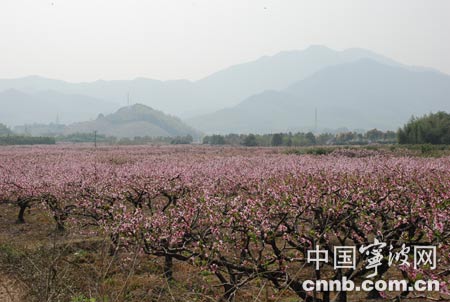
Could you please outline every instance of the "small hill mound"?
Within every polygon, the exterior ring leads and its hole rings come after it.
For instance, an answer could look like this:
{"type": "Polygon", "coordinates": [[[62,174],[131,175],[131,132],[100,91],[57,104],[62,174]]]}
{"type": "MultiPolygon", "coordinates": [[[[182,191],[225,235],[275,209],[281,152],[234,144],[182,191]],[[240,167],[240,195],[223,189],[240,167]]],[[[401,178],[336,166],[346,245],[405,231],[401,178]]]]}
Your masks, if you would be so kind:
{"type": "Polygon", "coordinates": [[[196,138],[199,134],[197,131],[183,123],[180,119],[163,113],[150,107],[140,104],[124,107],[113,113],[105,116],[100,114],[96,120],[72,124],[65,129],[65,134],[79,133],[83,133],[96,131],[100,134],[122,138],[125,137],[132,138],[138,136],[160,137],[158,136],[169,137],[183,136],[190,135],[196,138]]]}

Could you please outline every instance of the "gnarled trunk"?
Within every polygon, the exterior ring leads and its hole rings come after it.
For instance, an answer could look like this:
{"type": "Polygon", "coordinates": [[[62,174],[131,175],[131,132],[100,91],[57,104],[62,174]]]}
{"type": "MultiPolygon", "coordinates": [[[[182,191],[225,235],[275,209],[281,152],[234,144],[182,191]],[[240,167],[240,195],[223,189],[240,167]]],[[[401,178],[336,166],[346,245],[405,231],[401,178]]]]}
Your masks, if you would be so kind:
{"type": "Polygon", "coordinates": [[[164,262],[164,275],[166,279],[170,281],[173,280],[173,259],[171,256],[167,255],[165,255],[164,262]]]}
{"type": "Polygon", "coordinates": [[[25,209],[26,211],[27,206],[19,205],[20,209],[18,214],[18,218],[16,222],[17,223],[21,224],[25,223],[24,215],[25,213],[25,209]]]}

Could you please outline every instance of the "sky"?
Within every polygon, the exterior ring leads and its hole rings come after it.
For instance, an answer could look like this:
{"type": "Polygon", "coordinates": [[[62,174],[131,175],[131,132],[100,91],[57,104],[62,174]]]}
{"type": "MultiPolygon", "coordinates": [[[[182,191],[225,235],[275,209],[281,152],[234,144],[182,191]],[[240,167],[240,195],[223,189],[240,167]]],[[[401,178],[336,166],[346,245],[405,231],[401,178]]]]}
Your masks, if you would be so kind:
{"type": "Polygon", "coordinates": [[[235,0],[0,0],[0,78],[12,78],[33,75],[37,75],[74,82],[121,79],[144,77],[162,80],[182,79],[197,80],[223,68],[287,50],[304,49],[311,45],[323,45],[339,50],[354,47],[369,49],[405,64],[431,67],[450,74],[450,1],[443,0],[235,0]]]}

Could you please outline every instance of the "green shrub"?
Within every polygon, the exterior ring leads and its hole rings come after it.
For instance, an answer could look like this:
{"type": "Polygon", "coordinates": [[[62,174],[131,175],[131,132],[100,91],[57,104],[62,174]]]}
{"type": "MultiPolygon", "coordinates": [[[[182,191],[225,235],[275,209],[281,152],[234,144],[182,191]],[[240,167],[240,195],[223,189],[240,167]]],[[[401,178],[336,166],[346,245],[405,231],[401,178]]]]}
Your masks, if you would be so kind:
{"type": "Polygon", "coordinates": [[[94,298],[88,298],[83,295],[79,295],[71,298],[71,302],[96,302],[96,299],[94,298]]]}

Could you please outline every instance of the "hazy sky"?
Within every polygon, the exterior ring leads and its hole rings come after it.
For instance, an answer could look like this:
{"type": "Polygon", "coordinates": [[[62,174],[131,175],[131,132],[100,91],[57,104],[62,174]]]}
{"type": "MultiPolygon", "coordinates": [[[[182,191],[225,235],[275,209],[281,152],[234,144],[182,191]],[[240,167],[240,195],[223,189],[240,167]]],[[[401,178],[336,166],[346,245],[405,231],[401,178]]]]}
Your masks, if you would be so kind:
{"type": "Polygon", "coordinates": [[[129,79],[141,76],[163,80],[185,78],[195,80],[227,66],[256,59],[264,55],[271,55],[284,50],[302,49],[312,44],[322,44],[339,50],[351,47],[367,48],[407,64],[430,66],[450,74],[450,0],[314,0],[308,1],[294,0],[65,0],[0,0],[0,79],[30,75],[38,75],[72,81],[88,81],[100,79],[129,79]]]}

